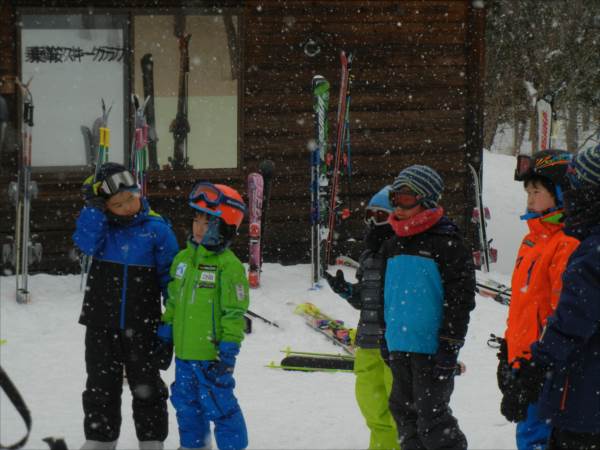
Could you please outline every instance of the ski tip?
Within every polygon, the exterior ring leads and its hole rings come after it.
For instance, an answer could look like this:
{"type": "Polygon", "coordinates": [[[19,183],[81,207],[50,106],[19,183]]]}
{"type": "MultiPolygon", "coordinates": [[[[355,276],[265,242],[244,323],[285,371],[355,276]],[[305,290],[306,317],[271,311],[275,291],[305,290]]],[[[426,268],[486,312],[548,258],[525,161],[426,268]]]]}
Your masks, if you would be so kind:
{"type": "Polygon", "coordinates": [[[248,280],[250,288],[256,289],[260,286],[260,282],[259,275],[258,273],[251,272],[248,276],[248,280]]]}
{"type": "Polygon", "coordinates": [[[260,163],[259,168],[259,172],[262,174],[263,178],[268,178],[272,177],[274,170],[274,162],[270,160],[265,160],[260,163]]]}

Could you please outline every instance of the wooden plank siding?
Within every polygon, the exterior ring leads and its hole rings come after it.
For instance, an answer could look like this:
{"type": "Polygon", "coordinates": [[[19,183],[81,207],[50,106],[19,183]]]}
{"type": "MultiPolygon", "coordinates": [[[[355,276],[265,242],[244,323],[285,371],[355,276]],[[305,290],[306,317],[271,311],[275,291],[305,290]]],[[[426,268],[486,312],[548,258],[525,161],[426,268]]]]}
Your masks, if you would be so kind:
{"type": "MultiPolygon", "coordinates": [[[[220,1],[202,2],[207,6],[237,7],[240,15],[240,38],[242,69],[240,85],[239,150],[240,164],[237,169],[178,172],[172,171],[150,172],[150,200],[152,208],[171,219],[182,245],[189,228],[191,215],[184,199],[196,178],[203,178],[230,184],[244,194],[247,173],[256,170],[263,159],[272,159],[275,164],[275,176],[269,213],[265,260],[286,263],[306,263],[309,259],[309,141],[314,137],[314,120],[312,112],[311,79],[316,73],[325,76],[332,85],[329,116],[331,146],[334,140],[339,80],[339,50],[343,49],[354,52],[352,95],[350,119],[352,154],[351,218],[340,229],[343,239],[356,238],[340,246],[341,251],[358,255],[363,226],[362,210],[372,194],[395,177],[403,167],[416,163],[427,164],[436,168],[445,179],[444,207],[470,238],[474,230],[469,220],[473,202],[472,186],[466,166],[467,161],[479,166],[481,153],[483,44],[484,11],[473,8],[470,0],[377,1],[339,0],[258,0],[220,1]],[[311,58],[303,50],[308,38],[318,43],[321,52],[311,58]]],[[[44,245],[44,261],[32,267],[32,271],[56,272],[75,272],[80,269],[72,256],[74,222],[82,203],[79,190],[84,173],[34,173],[41,194],[32,204],[32,231],[44,245]]],[[[189,5],[186,1],[139,0],[124,2],[95,0],[88,2],[98,8],[113,8],[134,14],[145,5],[173,8],[189,5]]],[[[0,243],[8,241],[14,227],[14,208],[1,196],[0,204],[0,243]]],[[[233,248],[244,262],[247,257],[247,226],[244,222],[233,248]]],[[[76,0],[56,2],[25,0],[23,6],[80,6],[76,0]]],[[[0,189],[4,192],[15,171],[0,171],[0,189]]],[[[16,30],[0,29],[0,44],[16,39],[16,30]]],[[[0,50],[17,60],[16,46],[0,46],[0,50]]],[[[0,24],[5,23],[12,12],[5,9],[0,16],[0,24]]],[[[343,180],[341,197],[346,200],[347,186],[343,180]]],[[[14,72],[19,65],[0,64],[14,72]]]]}

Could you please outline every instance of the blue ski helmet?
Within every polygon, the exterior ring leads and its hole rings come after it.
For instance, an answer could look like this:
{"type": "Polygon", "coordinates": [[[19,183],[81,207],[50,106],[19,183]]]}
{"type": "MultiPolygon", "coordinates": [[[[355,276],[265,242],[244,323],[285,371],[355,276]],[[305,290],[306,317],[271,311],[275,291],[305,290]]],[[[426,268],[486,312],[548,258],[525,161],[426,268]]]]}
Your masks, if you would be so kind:
{"type": "Polygon", "coordinates": [[[389,194],[391,187],[388,185],[383,188],[373,196],[369,202],[365,211],[365,223],[368,225],[373,225],[377,226],[386,224],[389,215],[394,209],[389,200],[389,194]]]}
{"type": "Polygon", "coordinates": [[[389,198],[389,194],[391,187],[390,185],[387,185],[374,195],[369,202],[367,208],[376,208],[383,209],[391,213],[394,209],[390,202],[389,198]]]}

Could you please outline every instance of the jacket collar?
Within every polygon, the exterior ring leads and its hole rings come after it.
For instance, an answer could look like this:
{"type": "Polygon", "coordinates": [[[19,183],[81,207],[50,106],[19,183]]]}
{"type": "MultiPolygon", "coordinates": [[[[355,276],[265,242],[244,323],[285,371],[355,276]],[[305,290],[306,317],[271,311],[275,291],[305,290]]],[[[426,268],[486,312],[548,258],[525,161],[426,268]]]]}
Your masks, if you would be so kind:
{"type": "Polygon", "coordinates": [[[552,235],[564,228],[564,224],[562,222],[563,212],[562,210],[558,210],[547,214],[543,216],[530,219],[527,222],[529,228],[531,233],[537,234],[541,234],[552,235]]]}
{"type": "Polygon", "coordinates": [[[401,220],[397,218],[392,212],[389,217],[388,221],[397,236],[402,237],[411,236],[422,233],[433,227],[435,225],[442,219],[444,212],[443,207],[437,207],[439,208],[428,209],[417,214],[407,219],[401,220]]]}

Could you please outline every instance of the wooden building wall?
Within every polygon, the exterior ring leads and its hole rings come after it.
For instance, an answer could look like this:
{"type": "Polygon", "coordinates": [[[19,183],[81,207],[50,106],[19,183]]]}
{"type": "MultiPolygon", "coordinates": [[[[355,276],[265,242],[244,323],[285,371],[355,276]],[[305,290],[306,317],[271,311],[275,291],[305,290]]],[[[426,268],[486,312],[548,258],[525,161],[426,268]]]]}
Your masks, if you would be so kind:
{"type": "MultiPolygon", "coordinates": [[[[339,50],[344,49],[354,54],[351,112],[352,184],[352,217],[341,228],[345,237],[360,238],[362,231],[362,209],[372,194],[392,179],[405,166],[416,163],[431,165],[443,176],[446,186],[442,204],[470,238],[474,231],[470,221],[473,196],[467,162],[479,167],[482,141],[482,88],[484,11],[473,7],[470,0],[361,1],[355,0],[241,0],[207,3],[236,7],[241,11],[241,49],[242,73],[240,89],[240,165],[238,169],[184,172],[163,171],[150,174],[150,198],[153,208],[171,218],[182,244],[190,217],[184,199],[196,177],[229,183],[245,194],[245,177],[265,159],[273,159],[276,169],[269,214],[265,260],[287,263],[309,262],[309,155],[307,146],[314,133],[310,84],[315,74],[324,75],[332,85],[330,104],[330,144],[333,140],[339,81],[339,50]],[[321,47],[318,55],[310,56],[304,50],[309,39],[321,47]]],[[[32,229],[44,245],[44,260],[31,270],[54,272],[79,270],[77,261],[71,257],[74,220],[82,203],[79,192],[83,173],[34,174],[41,194],[32,206],[32,229]]],[[[4,2],[0,15],[0,74],[17,74],[15,11],[4,2]]],[[[0,198],[0,242],[6,241],[14,228],[13,209],[3,194],[0,198]]],[[[0,189],[4,192],[15,173],[15,155],[1,155],[0,189]]],[[[245,224],[234,247],[243,261],[247,256],[247,228],[245,224]]],[[[361,245],[346,243],[343,250],[356,255],[361,245]]],[[[118,1],[94,1],[95,6],[119,7],[118,1]]],[[[132,13],[145,2],[139,0],[127,5],[132,13]]],[[[162,6],[177,6],[187,3],[182,1],[163,1],[162,6]]],[[[41,1],[28,0],[23,6],[36,6],[41,1]]],[[[16,97],[8,92],[11,105],[18,103],[16,97]]]]}

